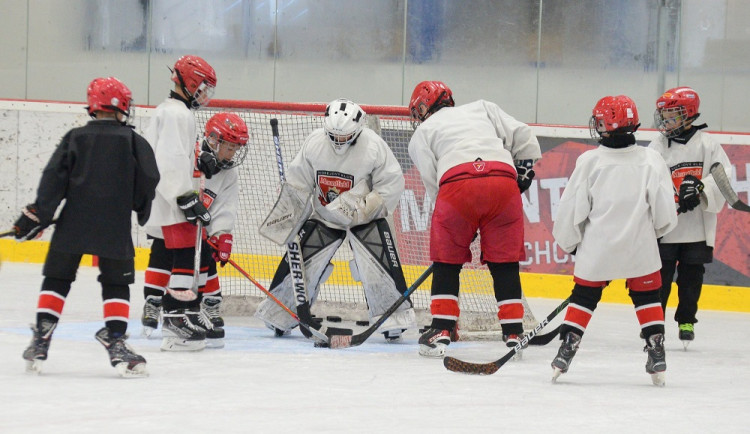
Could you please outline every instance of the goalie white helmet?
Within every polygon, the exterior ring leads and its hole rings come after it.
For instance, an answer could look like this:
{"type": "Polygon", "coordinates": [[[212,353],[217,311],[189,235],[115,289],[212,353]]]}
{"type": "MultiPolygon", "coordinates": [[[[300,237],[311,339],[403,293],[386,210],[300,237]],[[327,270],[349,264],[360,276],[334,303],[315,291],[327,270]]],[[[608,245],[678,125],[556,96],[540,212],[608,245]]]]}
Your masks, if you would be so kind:
{"type": "Polygon", "coordinates": [[[328,104],[326,108],[324,120],[324,129],[333,146],[334,151],[340,155],[344,153],[348,147],[355,144],[364,127],[364,118],[366,114],[358,104],[346,99],[337,99],[328,104]]]}

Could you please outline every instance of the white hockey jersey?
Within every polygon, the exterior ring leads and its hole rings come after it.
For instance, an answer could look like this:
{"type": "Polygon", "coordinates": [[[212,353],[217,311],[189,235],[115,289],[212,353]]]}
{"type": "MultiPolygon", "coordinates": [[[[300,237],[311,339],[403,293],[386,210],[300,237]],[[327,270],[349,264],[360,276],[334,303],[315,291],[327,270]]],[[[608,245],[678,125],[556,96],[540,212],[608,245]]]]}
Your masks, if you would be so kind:
{"type": "Polygon", "coordinates": [[[350,146],[343,155],[336,154],[323,128],[314,131],[306,138],[298,154],[286,168],[286,181],[304,193],[313,193],[313,218],[320,218],[332,227],[342,228],[332,220],[330,212],[325,207],[342,193],[351,189],[361,181],[366,181],[369,188],[381,196],[385,205],[384,213],[374,218],[385,217],[393,212],[398,204],[405,185],[403,173],[397,160],[385,141],[372,130],[364,128],[354,146],[350,146]]]}
{"type": "Polygon", "coordinates": [[[701,198],[701,205],[695,209],[679,215],[677,228],[668,234],[662,239],[662,243],[683,243],[705,241],[707,245],[713,247],[715,243],[717,220],[717,215],[723,208],[725,201],[710,172],[711,165],[719,161],[727,171],[731,171],[730,162],[722,147],[708,134],[698,129],[686,144],[682,144],[672,141],[670,147],[668,138],[661,136],[649,143],[649,148],[653,149],[660,153],[670,171],[675,190],[675,203],[677,199],[676,194],[682,181],[686,175],[690,174],[700,179],[705,186],[701,198]]]}
{"type": "Polygon", "coordinates": [[[656,239],[665,235],[677,225],[672,186],[668,171],[664,167],[664,161],[656,151],[636,145],[614,150],[603,146],[583,153],[577,160],[576,166],[562,195],[553,228],[553,236],[560,247],[567,253],[577,249],[574,273],[576,277],[591,281],[606,281],[617,279],[640,277],[655,272],[662,267],[656,239]]]}
{"type": "Polygon", "coordinates": [[[450,169],[458,165],[475,161],[478,157],[485,161],[499,161],[514,167],[514,160],[541,159],[540,146],[530,127],[507,114],[494,103],[482,100],[455,107],[445,107],[432,115],[417,128],[412,137],[408,147],[409,155],[419,171],[427,193],[434,201],[437,195],[440,178],[450,169]]]}
{"type": "Polygon", "coordinates": [[[157,106],[144,135],[153,148],[161,178],[156,188],[156,195],[153,201],[151,215],[145,226],[147,233],[152,234],[155,230],[161,235],[161,227],[187,221],[183,212],[178,206],[176,201],[177,197],[199,188],[199,181],[192,177],[194,168],[196,135],[196,126],[193,112],[182,102],[176,99],[168,98],[157,106]]]}

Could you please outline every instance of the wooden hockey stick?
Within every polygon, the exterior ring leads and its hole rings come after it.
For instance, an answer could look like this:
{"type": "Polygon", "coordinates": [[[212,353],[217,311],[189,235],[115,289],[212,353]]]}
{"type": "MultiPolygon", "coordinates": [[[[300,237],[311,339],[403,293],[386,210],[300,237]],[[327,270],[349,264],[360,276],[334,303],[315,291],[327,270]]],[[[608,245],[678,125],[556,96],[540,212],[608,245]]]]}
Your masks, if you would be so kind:
{"type": "Polygon", "coordinates": [[[720,162],[716,162],[711,166],[710,171],[721,193],[733,209],[746,212],[750,212],[750,206],[740,200],[737,194],[732,187],[723,166],[720,162]]]}
{"type": "MultiPolygon", "coordinates": [[[[521,341],[517,344],[505,355],[499,359],[493,362],[483,363],[473,363],[464,361],[451,357],[445,357],[443,361],[445,367],[450,371],[469,374],[486,375],[490,375],[496,372],[517,353],[528,346],[530,340],[550,322],[555,317],[566,308],[571,298],[567,298],[531,331],[523,337],[521,341]]],[[[553,335],[558,335],[556,331],[553,335]]]]}
{"type": "MultiPolygon", "coordinates": [[[[402,303],[406,301],[413,291],[415,290],[429,277],[433,270],[433,264],[431,264],[390,308],[383,313],[377,321],[360,334],[349,336],[332,336],[329,347],[335,349],[352,347],[360,345],[372,335],[398,308],[402,303]]],[[[322,345],[316,343],[316,346],[326,346],[322,345]]]]}
{"type": "MultiPolygon", "coordinates": [[[[304,335],[309,338],[313,336],[310,331],[311,327],[328,337],[339,335],[351,335],[353,332],[349,329],[329,328],[313,321],[310,309],[310,304],[307,295],[306,281],[304,261],[300,236],[296,234],[292,241],[287,244],[287,256],[297,309],[297,314],[300,319],[310,327],[301,329],[304,335]]],[[[277,118],[271,118],[270,122],[276,155],[277,165],[280,181],[282,185],[286,182],[285,173],[279,135],[278,122],[277,118]]],[[[320,340],[324,345],[330,342],[328,338],[324,340],[320,340]]]]}

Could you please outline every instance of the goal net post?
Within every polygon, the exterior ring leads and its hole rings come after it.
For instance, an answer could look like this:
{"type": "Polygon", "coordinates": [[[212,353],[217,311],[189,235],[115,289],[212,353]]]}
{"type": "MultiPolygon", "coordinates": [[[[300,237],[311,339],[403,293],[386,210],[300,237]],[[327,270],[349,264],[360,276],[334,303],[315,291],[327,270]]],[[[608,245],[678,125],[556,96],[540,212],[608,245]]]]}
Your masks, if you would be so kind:
{"type": "MultiPolygon", "coordinates": [[[[243,163],[235,169],[239,176],[239,198],[237,219],[234,232],[232,259],[267,289],[286,250],[258,234],[258,228],[276,201],[280,186],[270,119],[277,118],[283,159],[288,163],[296,156],[304,140],[313,130],[323,127],[323,117],[326,105],[319,103],[289,103],[225,100],[212,100],[209,106],[196,110],[196,122],[202,138],[204,124],[214,114],[226,111],[238,114],[247,124],[250,134],[248,153],[243,163]]],[[[381,136],[388,144],[401,166],[405,177],[405,188],[396,211],[387,218],[397,241],[397,246],[407,285],[411,285],[429,266],[429,224],[434,205],[425,194],[421,180],[408,155],[408,144],[413,132],[413,126],[407,107],[361,105],[367,114],[366,125],[381,136]]],[[[479,260],[479,239],[472,244],[473,261],[463,266],[459,302],[461,310],[459,326],[464,336],[499,336],[500,329],[492,279],[488,269],[479,260]]],[[[321,285],[319,295],[311,312],[319,317],[338,316],[346,320],[367,321],[367,308],[362,285],[351,278],[349,262],[354,257],[346,241],[333,258],[334,269],[327,281],[321,285]]],[[[224,315],[252,315],[257,305],[265,296],[255,285],[230,266],[218,269],[224,301],[224,315]]],[[[430,325],[429,309],[432,278],[428,278],[411,296],[420,326],[430,325]]],[[[532,329],[537,323],[524,297],[524,329],[532,329]]]]}

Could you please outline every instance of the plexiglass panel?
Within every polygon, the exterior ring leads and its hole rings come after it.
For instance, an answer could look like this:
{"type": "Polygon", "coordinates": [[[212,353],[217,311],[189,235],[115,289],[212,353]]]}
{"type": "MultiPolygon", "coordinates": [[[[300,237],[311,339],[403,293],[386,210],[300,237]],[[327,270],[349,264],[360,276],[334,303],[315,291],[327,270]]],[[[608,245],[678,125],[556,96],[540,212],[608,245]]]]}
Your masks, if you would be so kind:
{"type": "Polygon", "coordinates": [[[0,61],[0,98],[26,98],[26,77],[27,23],[28,25],[26,0],[10,0],[4,1],[0,16],[0,53],[2,53],[2,61],[0,61]]]}

